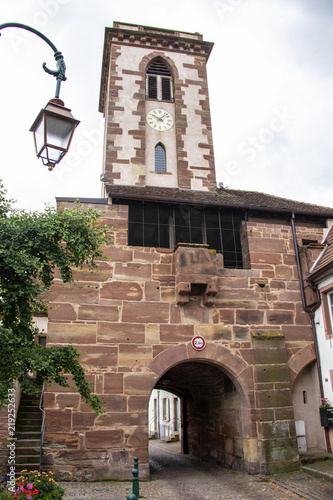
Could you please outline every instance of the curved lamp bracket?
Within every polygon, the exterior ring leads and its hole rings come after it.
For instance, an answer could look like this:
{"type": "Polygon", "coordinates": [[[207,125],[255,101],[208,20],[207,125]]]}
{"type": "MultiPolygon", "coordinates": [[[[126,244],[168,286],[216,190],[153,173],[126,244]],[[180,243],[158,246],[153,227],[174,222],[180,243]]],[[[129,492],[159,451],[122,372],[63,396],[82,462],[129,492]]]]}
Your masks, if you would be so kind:
{"type": "Polygon", "coordinates": [[[41,38],[51,47],[54,52],[54,56],[57,64],[57,70],[51,70],[47,67],[45,61],[43,64],[43,68],[45,72],[53,76],[55,76],[57,81],[56,86],[55,98],[59,98],[61,82],[66,80],[65,71],[66,73],[66,67],[64,59],[62,54],[55,46],[47,37],[37,30],[33,28],[23,24],[17,23],[6,23],[0,25],[0,31],[5,28],[12,27],[20,28],[31,32],[35,34],[41,38]]]}
{"type": "Polygon", "coordinates": [[[79,123],[72,115],[69,109],[64,107],[64,103],[59,98],[61,82],[66,80],[65,72],[66,68],[63,55],[47,37],[35,29],[26,25],[18,23],[6,23],[0,25],[0,30],[11,27],[24,29],[35,34],[41,38],[52,48],[56,62],[57,70],[50,70],[43,62],[43,68],[46,73],[56,77],[56,87],[55,98],[50,100],[46,107],[40,111],[30,130],[34,135],[36,153],[37,157],[42,159],[43,164],[47,165],[50,171],[59,163],[68,150],[76,127],[79,123]]]}

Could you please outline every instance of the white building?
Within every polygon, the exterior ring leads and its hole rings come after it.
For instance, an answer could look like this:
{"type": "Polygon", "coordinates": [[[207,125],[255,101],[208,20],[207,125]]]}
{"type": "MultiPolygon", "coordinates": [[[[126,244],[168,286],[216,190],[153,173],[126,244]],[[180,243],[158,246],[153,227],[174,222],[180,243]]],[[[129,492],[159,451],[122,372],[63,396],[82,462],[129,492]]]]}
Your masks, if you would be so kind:
{"type": "MultiPolygon", "coordinates": [[[[320,380],[322,396],[327,399],[331,407],[333,407],[333,224],[329,230],[323,242],[325,246],[322,252],[312,268],[308,280],[310,284],[318,289],[318,298],[320,301],[320,306],[314,311],[314,322],[316,331],[319,369],[321,375],[320,380]]],[[[331,451],[333,447],[333,426],[329,426],[325,431],[326,443],[327,451],[331,451]]],[[[317,401],[320,407],[321,402],[317,401]]]]}
{"type": "Polygon", "coordinates": [[[153,389],[149,402],[149,439],[162,439],[166,441],[178,441],[180,437],[180,408],[181,400],[176,395],[164,390],[153,389]]]}

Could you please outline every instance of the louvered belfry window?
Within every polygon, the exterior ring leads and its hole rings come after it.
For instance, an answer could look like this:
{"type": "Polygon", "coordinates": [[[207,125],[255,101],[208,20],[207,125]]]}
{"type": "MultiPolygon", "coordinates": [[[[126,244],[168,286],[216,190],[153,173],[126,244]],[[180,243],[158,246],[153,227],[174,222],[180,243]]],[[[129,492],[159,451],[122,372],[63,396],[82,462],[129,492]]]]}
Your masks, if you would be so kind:
{"type": "Polygon", "coordinates": [[[162,57],[156,57],[149,66],[147,70],[146,77],[146,98],[151,99],[155,99],[159,101],[173,101],[172,82],[172,75],[168,67],[162,57]]]}

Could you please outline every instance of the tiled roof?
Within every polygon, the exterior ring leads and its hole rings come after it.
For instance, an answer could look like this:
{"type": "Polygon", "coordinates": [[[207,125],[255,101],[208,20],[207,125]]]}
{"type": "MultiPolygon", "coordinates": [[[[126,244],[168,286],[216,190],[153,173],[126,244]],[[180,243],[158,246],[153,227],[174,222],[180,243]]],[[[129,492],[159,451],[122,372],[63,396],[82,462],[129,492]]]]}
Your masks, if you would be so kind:
{"type": "Polygon", "coordinates": [[[115,198],[144,200],[175,203],[222,206],[232,208],[252,209],[279,212],[285,212],[301,214],[316,215],[333,218],[333,208],[320,206],[308,203],[300,202],[258,192],[227,189],[221,188],[214,192],[205,191],[185,190],[174,188],[166,188],[151,186],[135,186],[113,185],[106,184],[106,190],[110,197],[115,198]]]}
{"type": "Polygon", "coordinates": [[[332,225],[325,238],[324,242],[326,246],[320,256],[315,266],[312,270],[310,274],[307,279],[311,281],[320,274],[328,269],[333,266],[333,225],[332,225]]]}

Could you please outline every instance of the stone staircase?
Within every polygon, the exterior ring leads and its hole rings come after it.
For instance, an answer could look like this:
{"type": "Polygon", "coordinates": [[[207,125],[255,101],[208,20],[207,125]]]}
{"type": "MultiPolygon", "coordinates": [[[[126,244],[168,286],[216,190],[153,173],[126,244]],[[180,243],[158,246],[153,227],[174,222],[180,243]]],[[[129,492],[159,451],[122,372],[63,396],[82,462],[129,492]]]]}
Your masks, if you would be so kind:
{"type": "Polygon", "coordinates": [[[328,453],[320,451],[318,453],[314,453],[300,456],[301,462],[301,470],[306,472],[312,475],[317,477],[324,478],[329,481],[333,482],[333,457],[332,453],[328,453]]]}
{"type": "Polygon", "coordinates": [[[166,442],[175,442],[179,441],[179,433],[176,431],[169,434],[171,435],[167,437],[163,440],[166,442]]]}
{"type": "Polygon", "coordinates": [[[16,430],[15,437],[17,437],[15,455],[16,453],[16,472],[20,472],[23,470],[39,470],[40,444],[40,438],[43,413],[39,409],[40,394],[38,395],[30,396],[22,394],[16,421],[16,430]]]}

